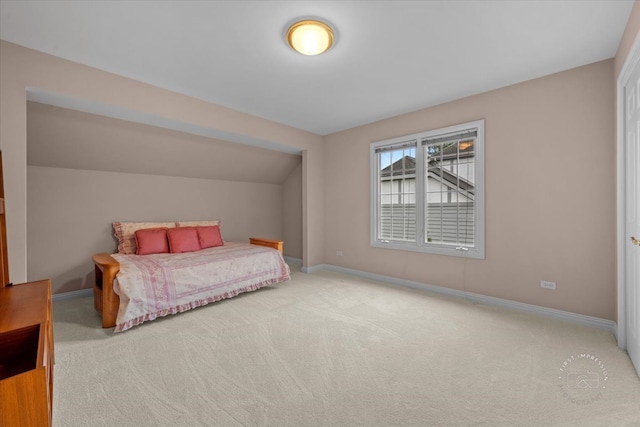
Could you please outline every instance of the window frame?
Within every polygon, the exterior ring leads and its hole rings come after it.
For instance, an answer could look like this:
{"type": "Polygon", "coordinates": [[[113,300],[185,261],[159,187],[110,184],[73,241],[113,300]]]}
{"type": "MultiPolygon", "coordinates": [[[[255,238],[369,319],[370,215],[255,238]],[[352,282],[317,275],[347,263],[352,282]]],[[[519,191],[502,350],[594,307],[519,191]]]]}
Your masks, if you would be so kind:
{"type": "Polygon", "coordinates": [[[485,155],[484,120],[477,120],[471,122],[440,128],[374,142],[370,143],[370,246],[377,248],[381,248],[478,259],[485,259],[485,155]],[[477,135],[475,139],[474,156],[475,188],[474,213],[475,222],[474,231],[474,247],[451,244],[427,242],[425,237],[427,219],[425,213],[427,206],[425,187],[425,157],[426,145],[422,143],[425,140],[463,132],[476,129],[477,135]],[[390,241],[378,239],[378,214],[379,210],[378,187],[380,180],[380,174],[377,150],[403,146],[411,142],[415,143],[416,157],[415,187],[416,213],[416,242],[390,241]]]}

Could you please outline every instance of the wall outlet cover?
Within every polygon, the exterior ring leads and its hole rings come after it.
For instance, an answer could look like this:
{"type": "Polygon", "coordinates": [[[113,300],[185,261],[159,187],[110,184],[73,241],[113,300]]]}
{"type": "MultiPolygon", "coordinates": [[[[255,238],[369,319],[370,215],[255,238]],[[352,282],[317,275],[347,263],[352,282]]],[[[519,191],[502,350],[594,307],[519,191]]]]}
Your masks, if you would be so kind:
{"type": "Polygon", "coordinates": [[[544,280],[540,282],[540,287],[546,289],[555,290],[556,288],[556,283],[554,282],[548,281],[544,281],[544,280]]]}

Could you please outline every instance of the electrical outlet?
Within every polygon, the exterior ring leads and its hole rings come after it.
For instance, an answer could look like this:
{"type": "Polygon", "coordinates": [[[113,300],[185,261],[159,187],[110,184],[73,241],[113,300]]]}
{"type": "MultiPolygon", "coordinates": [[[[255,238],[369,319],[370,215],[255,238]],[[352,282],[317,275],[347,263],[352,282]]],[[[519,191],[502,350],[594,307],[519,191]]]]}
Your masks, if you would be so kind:
{"type": "Polygon", "coordinates": [[[337,250],[339,251],[336,251],[336,256],[341,257],[343,256],[343,252],[341,250],[337,250]]]}
{"type": "Polygon", "coordinates": [[[556,283],[554,282],[548,281],[544,281],[544,280],[540,282],[540,287],[545,289],[556,290],[556,283]]]}

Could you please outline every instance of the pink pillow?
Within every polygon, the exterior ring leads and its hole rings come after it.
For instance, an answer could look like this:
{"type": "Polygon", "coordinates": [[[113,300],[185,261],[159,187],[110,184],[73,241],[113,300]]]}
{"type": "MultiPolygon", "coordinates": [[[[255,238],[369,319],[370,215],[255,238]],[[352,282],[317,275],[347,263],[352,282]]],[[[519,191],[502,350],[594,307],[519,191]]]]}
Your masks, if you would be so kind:
{"type": "Polygon", "coordinates": [[[207,248],[219,246],[223,246],[223,241],[221,235],[219,226],[198,226],[196,228],[198,236],[200,246],[202,249],[207,248]]]}
{"type": "Polygon", "coordinates": [[[169,253],[169,248],[167,240],[167,228],[151,228],[149,229],[144,229],[136,230],[134,234],[137,248],[137,255],[143,255],[159,253],[169,253]]]}
{"type": "Polygon", "coordinates": [[[201,250],[197,231],[195,227],[179,227],[167,230],[170,252],[174,253],[191,252],[201,250]]]}

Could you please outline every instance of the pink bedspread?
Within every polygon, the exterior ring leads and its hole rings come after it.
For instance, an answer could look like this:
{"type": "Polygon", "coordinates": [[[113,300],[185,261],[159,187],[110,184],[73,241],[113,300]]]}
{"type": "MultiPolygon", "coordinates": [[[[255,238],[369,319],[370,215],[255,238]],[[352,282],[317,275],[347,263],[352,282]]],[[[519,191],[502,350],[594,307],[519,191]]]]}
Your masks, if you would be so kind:
{"type": "Polygon", "coordinates": [[[176,254],[158,254],[141,256],[116,254],[112,255],[120,264],[120,270],[114,282],[114,291],[120,296],[120,304],[116,322],[115,332],[123,331],[141,323],[164,316],[181,312],[263,287],[290,279],[290,270],[278,250],[241,243],[226,242],[224,246],[210,248],[195,252],[176,254]]]}

